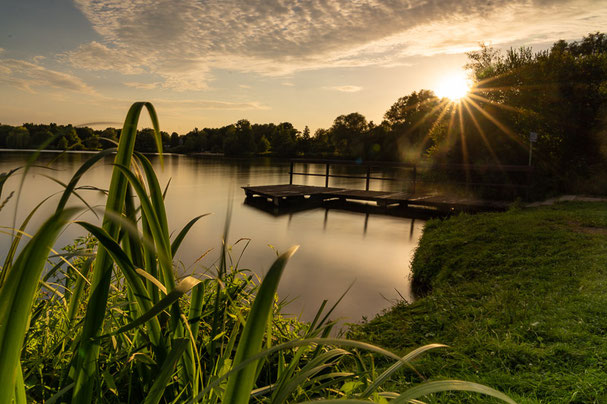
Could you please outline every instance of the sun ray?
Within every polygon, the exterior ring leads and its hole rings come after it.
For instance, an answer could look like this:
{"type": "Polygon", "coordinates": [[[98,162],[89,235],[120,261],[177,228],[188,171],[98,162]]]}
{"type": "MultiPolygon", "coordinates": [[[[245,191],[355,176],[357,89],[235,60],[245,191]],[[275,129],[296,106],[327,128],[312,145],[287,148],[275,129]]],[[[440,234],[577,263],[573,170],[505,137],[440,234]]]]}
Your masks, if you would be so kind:
{"type": "Polygon", "coordinates": [[[480,125],[478,121],[472,112],[468,103],[468,100],[464,100],[463,104],[467,111],[469,116],[473,123],[492,157],[498,166],[501,168],[502,166],[501,162],[492,147],[484,131],[480,125]]]}
{"type": "Polygon", "coordinates": [[[407,133],[409,133],[414,130],[416,129],[435,113],[439,108],[448,106],[449,102],[445,100],[443,100],[440,102],[434,107],[410,128],[408,129],[407,133]]]}
{"type": "Polygon", "coordinates": [[[454,105],[452,104],[450,104],[450,117],[449,124],[447,130],[447,137],[446,141],[448,145],[452,135],[455,114],[454,111],[454,105]]]}
{"type": "Polygon", "coordinates": [[[524,113],[525,111],[523,109],[499,103],[479,95],[474,93],[470,93],[467,98],[472,98],[477,100],[480,101],[485,102],[503,109],[519,113],[524,113]]]}
{"type": "Polygon", "coordinates": [[[470,169],[468,165],[469,163],[469,158],[466,140],[464,130],[461,103],[459,103],[455,106],[458,114],[459,122],[460,137],[462,152],[463,161],[465,165],[464,168],[466,176],[466,187],[468,192],[468,185],[470,182],[470,169]]]}
{"type": "Polygon", "coordinates": [[[421,144],[425,144],[430,138],[430,137],[438,125],[442,120],[448,108],[451,104],[448,100],[443,100],[438,104],[430,111],[419,121],[412,127],[406,132],[409,133],[415,129],[436,112],[437,112],[440,107],[441,110],[439,115],[428,132],[424,136],[422,140],[421,144]]]}
{"type": "Polygon", "coordinates": [[[513,140],[523,147],[527,146],[515,133],[500,122],[494,117],[492,116],[481,107],[472,99],[468,99],[471,105],[475,108],[495,125],[500,129],[513,140]]]}

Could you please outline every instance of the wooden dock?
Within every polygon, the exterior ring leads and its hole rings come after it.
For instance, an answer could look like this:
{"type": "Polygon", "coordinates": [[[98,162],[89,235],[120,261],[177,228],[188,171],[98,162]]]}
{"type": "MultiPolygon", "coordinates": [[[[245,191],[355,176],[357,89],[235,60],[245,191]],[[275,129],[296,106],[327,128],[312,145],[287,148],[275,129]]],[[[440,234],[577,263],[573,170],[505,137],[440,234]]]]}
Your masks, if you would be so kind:
{"type": "MultiPolygon", "coordinates": [[[[485,200],[472,197],[463,197],[452,194],[429,194],[434,187],[428,187],[423,172],[428,169],[415,164],[387,162],[367,162],[317,159],[292,159],[290,163],[289,176],[289,184],[281,185],[251,186],[243,187],[249,202],[262,203],[266,200],[273,204],[274,209],[287,207],[291,210],[295,208],[301,210],[327,203],[356,204],[362,202],[368,207],[372,202],[383,212],[394,211],[400,208],[422,209],[430,212],[479,211],[506,210],[511,202],[507,201],[485,200]],[[390,192],[370,190],[371,181],[405,181],[407,192],[390,192]],[[365,190],[329,187],[330,178],[349,179],[358,179],[365,182],[365,190]],[[295,176],[324,177],[324,187],[293,184],[295,176]],[[356,175],[340,171],[334,172],[330,169],[336,166],[355,166],[366,173],[356,175]],[[388,177],[379,175],[373,170],[389,168],[401,170],[401,174],[388,177]],[[311,164],[324,166],[324,170],[313,172],[301,169],[302,165],[311,164]]],[[[476,166],[467,165],[440,165],[440,169],[466,173],[466,182],[449,182],[451,189],[458,189],[470,195],[471,187],[499,190],[518,191],[513,194],[520,195],[521,191],[528,194],[531,184],[532,167],[526,166],[500,165],[489,166],[485,165],[476,166]],[[483,182],[484,175],[499,173],[498,181],[491,175],[483,182]],[[473,173],[480,173],[481,181],[475,180],[473,173]]],[[[441,185],[438,189],[450,189],[441,185]]]]}
{"type": "Polygon", "coordinates": [[[300,185],[286,184],[284,185],[252,186],[243,187],[247,198],[264,198],[277,207],[285,204],[322,202],[332,200],[367,202],[375,203],[379,206],[385,208],[397,206],[402,208],[413,207],[419,207],[442,211],[468,211],[491,210],[505,210],[509,204],[502,201],[491,201],[468,198],[450,197],[438,195],[415,195],[410,193],[360,190],[356,190],[341,188],[323,187],[300,185]]]}

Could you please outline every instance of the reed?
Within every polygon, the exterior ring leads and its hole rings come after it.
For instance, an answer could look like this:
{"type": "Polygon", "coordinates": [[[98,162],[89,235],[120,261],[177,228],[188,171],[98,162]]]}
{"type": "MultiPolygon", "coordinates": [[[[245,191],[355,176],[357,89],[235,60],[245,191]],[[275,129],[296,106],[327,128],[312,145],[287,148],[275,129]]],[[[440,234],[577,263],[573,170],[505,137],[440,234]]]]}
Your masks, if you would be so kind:
{"type": "MultiPolygon", "coordinates": [[[[512,403],[508,397],[488,387],[457,381],[423,383],[401,394],[380,391],[382,383],[412,367],[411,362],[420,355],[444,345],[434,344],[421,347],[402,357],[370,344],[329,337],[334,324],[328,320],[332,309],[323,302],[314,321],[308,325],[282,316],[276,292],[282,274],[296,246],[279,255],[262,282],[231,259],[233,248],[246,249],[246,241],[232,247],[226,246],[228,218],[219,262],[202,277],[176,277],[173,259],[187,233],[204,215],[195,217],[172,239],[164,202],[164,192],[148,159],[134,150],[137,124],[142,108],[148,109],[161,153],[158,119],[151,103],[134,103],[127,115],[114,160],[114,167],[101,226],[85,221],[74,221],[90,234],[62,252],[49,255],[57,235],[78,211],[92,207],[66,208],[73,195],[79,198],[79,181],[89,168],[112,152],[104,150],[84,163],[65,187],[55,212],[31,238],[17,256],[18,246],[32,212],[18,230],[0,274],[0,363],[0,402],[67,402],[119,402],[170,403],[178,402],[233,403],[263,402],[268,403],[299,402],[320,399],[343,402],[411,402],[429,393],[463,389],[487,394],[512,403]],[[378,376],[370,354],[382,356],[395,363],[378,376]]],[[[0,178],[0,193],[5,180],[12,172],[0,178]]]]}

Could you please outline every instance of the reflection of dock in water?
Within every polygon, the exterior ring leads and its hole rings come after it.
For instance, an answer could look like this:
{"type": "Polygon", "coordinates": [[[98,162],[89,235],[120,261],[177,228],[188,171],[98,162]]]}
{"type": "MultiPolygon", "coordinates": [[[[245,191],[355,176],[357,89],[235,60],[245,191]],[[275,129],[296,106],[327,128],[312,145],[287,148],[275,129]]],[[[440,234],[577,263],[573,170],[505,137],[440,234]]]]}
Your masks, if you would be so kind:
{"type": "Polygon", "coordinates": [[[326,230],[329,219],[329,211],[341,212],[356,212],[364,215],[363,234],[366,235],[370,215],[382,215],[411,219],[410,226],[409,239],[413,238],[414,229],[416,220],[420,220],[425,221],[445,214],[438,211],[411,207],[405,209],[399,208],[392,208],[388,209],[375,205],[357,202],[342,201],[338,199],[333,199],[327,200],[317,199],[309,200],[305,203],[300,204],[296,203],[284,203],[278,206],[275,206],[264,198],[258,197],[245,198],[244,204],[250,206],[275,217],[288,216],[289,224],[294,215],[303,211],[310,211],[314,209],[320,209],[324,210],[323,231],[326,230]]]}
{"type": "Polygon", "coordinates": [[[434,214],[458,211],[482,211],[505,210],[510,203],[502,201],[494,201],[462,197],[439,195],[418,195],[411,193],[361,190],[288,184],[288,185],[252,186],[243,187],[247,198],[247,203],[259,206],[264,204],[274,208],[301,211],[331,203],[340,202],[345,210],[357,210],[356,205],[368,206],[363,209],[369,209],[368,203],[376,204],[374,213],[393,214],[398,215],[398,211],[425,210],[434,211],[434,214]]]}

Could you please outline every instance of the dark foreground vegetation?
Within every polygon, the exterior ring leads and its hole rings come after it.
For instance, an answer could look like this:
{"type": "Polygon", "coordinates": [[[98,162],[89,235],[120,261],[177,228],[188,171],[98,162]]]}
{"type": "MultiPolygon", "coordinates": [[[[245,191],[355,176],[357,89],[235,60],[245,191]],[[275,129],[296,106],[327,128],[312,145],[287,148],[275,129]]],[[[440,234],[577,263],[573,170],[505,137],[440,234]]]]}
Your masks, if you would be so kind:
{"type": "MultiPolygon", "coordinates": [[[[260,284],[252,272],[239,268],[237,254],[223,242],[219,263],[205,273],[178,277],[173,258],[190,228],[205,215],[193,218],[183,229],[172,234],[164,204],[164,192],[147,157],[134,151],[137,122],[143,107],[147,108],[154,126],[154,138],[160,152],[162,142],[154,109],[150,103],[135,103],[128,112],[117,149],[98,152],[83,164],[57,198],[44,198],[17,229],[3,227],[12,237],[0,274],[0,403],[55,402],[90,403],[223,403],[230,404],[303,402],[347,398],[365,401],[404,403],[435,392],[465,390],[488,394],[513,404],[506,395],[483,385],[459,381],[426,382],[400,392],[388,392],[381,387],[386,380],[410,368],[412,360],[443,345],[435,344],[419,347],[401,357],[379,347],[351,340],[329,338],[333,324],[329,319],[332,310],[326,301],[320,304],[317,316],[309,325],[281,317],[275,293],[283,271],[296,246],[278,256],[260,284]],[[73,219],[78,213],[90,207],[80,196],[82,175],[97,162],[115,151],[114,169],[101,225],[73,219]],[[59,253],[50,250],[63,228],[69,225],[82,226],[90,235],[59,253]],[[55,211],[31,237],[26,232],[29,222],[41,205],[56,203],[55,211]],[[383,374],[375,370],[373,353],[394,363],[383,374]],[[80,207],[69,207],[79,197],[80,207]]],[[[0,175],[0,210],[12,197],[19,198],[20,189],[3,196],[1,192],[8,178],[21,170],[26,173],[36,157],[35,152],[27,165],[0,175]]],[[[223,239],[228,240],[229,214],[223,239]]]]}
{"type": "MultiPolygon", "coordinates": [[[[606,190],[596,186],[607,164],[606,126],[607,102],[607,35],[596,32],[576,42],[557,41],[549,50],[536,52],[525,46],[502,54],[484,45],[480,50],[468,54],[469,62],[467,68],[474,84],[470,94],[460,102],[440,99],[430,90],[416,91],[397,100],[386,112],[382,122],[370,122],[359,112],[338,116],[329,129],[319,129],[312,135],[307,127],[302,132],[289,123],[251,124],[247,119],[219,128],[195,129],[184,135],[162,132],[162,140],[165,150],[181,153],[212,152],[235,156],[266,154],[285,157],[306,156],[386,161],[424,162],[430,164],[528,164],[530,132],[538,134],[534,148],[537,185],[545,192],[561,192],[565,191],[602,193],[606,190]]],[[[51,149],[94,150],[104,147],[113,147],[111,142],[102,139],[118,140],[121,131],[110,127],[102,130],[74,126],[25,124],[19,127],[0,125],[0,148],[36,148],[45,144],[51,149]]],[[[153,129],[143,129],[137,134],[136,151],[151,152],[156,150],[153,129]]]]}
{"type": "MultiPolygon", "coordinates": [[[[432,380],[455,377],[494,386],[507,393],[519,403],[603,403],[607,401],[607,253],[607,203],[564,203],[547,207],[510,211],[506,213],[466,215],[428,222],[413,262],[414,289],[425,296],[411,305],[402,304],[354,330],[351,336],[404,351],[414,346],[438,341],[450,345],[451,349],[421,359],[416,366],[418,372],[432,380]]],[[[448,395],[428,402],[461,402],[461,396],[448,395]]],[[[395,389],[405,388],[411,381],[400,378],[391,387],[395,389]]],[[[470,397],[464,402],[487,402],[487,398],[470,397]]]]}

